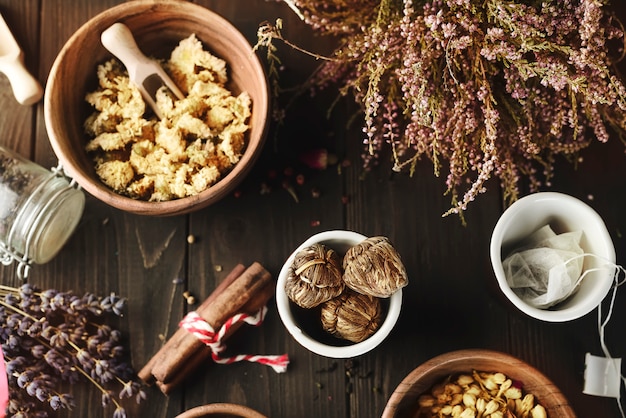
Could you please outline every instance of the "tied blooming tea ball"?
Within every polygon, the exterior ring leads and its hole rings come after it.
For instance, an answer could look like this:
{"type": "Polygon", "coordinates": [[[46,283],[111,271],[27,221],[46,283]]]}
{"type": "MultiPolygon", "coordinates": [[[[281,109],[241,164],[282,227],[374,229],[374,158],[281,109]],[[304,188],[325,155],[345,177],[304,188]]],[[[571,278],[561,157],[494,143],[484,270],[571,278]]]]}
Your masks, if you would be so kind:
{"type": "Polygon", "coordinates": [[[285,286],[286,293],[291,301],[304,308],[313,308],[341,294],[345,288],[342,276],[341,260],[335,250],[318,243],[305,248],[296,253],[292,264],[289,269],[285,286]]]}
{"type": "Polygon", "coordinates": [[[344,273],[343,278],[346,286],[360,293],[382,298],[390,297],[395,292],[408,284],[407,273],[399,255],[387,237],[377,236],[368,238],[348,250],[344,257],[343,262],[344,273]]]}
{"type": "Polygon", "coordinates": [[[323,330],[337,337],[353,342],[357,343],[366,339],[376,332],[380,325],[382,320],[381,313],[381,304],[379,298],[355,292],[350,289],[346,289],[341,295],[324,303],[321,308],[321,319],[323,330]]]}

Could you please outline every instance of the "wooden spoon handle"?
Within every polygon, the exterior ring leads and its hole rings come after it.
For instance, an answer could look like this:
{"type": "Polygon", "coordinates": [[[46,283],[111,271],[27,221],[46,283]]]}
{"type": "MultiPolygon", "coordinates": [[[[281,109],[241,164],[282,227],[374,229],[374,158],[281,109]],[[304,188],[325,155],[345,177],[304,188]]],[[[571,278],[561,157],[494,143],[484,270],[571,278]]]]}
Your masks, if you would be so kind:
{"type": "Polygon", "coordinates": [[[23,105],[31,105],[39,101],[43,94],[43,89],[39,82],[25,69],[21,56],[11,62],[4,62],[0,63],[0,72],[3,72],[7,77],[11,85],[15,97],[18,102],[23,105]]]}
{"type": "Polygon", "coordinates": [[[0,13],[0,72],[4,73],[8,78],[16,100],[21,104],[26,105],[30,105],[39,101],[43,95],[43,89],[38,80],[33,77],[24,66],[23,53],[12,34],[8,26],[0,13]]]}
{"type": "Polygon", "coordinates": [[[112,25],[101,33],[101,41],[104,47],[119,59],[124,64],[130,75],[131,79],[135,81],[144,79],[155,71],[146,71],[153,62],[143,54],[139,48],[129,28],[125,25],[119,22],[112,25]]]}
{"type": "Polygon", "coordinates": [[[112,25],[101,33],[101,42],[105,48],[122,61],[128,71],[130,79],[138,88],[147,104],[152,108],[157,116],[162,120],[163,116],[157,105],[156,94],[159,89],[163,86],[167,87],[176,98],[181,99],[184,97],[182,93],[159,64],[158,62],[145,56],[139,48],[129,28],[125,25],[119,22],[112,25]]]}

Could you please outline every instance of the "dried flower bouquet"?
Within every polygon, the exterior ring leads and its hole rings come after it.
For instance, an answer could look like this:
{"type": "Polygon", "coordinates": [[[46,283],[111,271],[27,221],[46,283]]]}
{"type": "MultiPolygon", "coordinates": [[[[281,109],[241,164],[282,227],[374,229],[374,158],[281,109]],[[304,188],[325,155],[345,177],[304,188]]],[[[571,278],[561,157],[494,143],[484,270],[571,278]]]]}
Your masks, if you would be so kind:
{"type": "MultiPolygon", "coordinates": [[[[479,194],[485,191],[487,180],[496,176],[501,183],[505,204],[518,199],[523,179],[532,192],[550,180],[557,155],[573,158],[594,140],[607,142],[609,125],[621,133],[626,129],[626,90],[612,64],[623,51],[623,31],[619,22],[605,8],[605,0],[445,0],[420,1],[404,0],[284,0],[306,22],[319,32],[339,37],[341,44],[319,67],[310,80],[312,88],[322,88],[338,83],[341,95],[351,94],[364,111],[364,168],[369,169],[389,152],[397,172],[406,169],[413,175],[416,162],[424,156],[432,161],[436,175],[447,169],[446,185],[453,204],[448,213],[462,213],[479,194]]],[[[277,58],[272,39],[283,40],[278,21],[276,26],[265,24],[259,28],[259,44],[268,47],[268,57],[277,58]]]]}
{"type": "Polygon", "coordinates": [[[114,405],[113,418],[126,418],[126,412],[121,399],[135,397],[138,403],[146,397],[141,384],[134,380],[135,373],[123,360],[123,349],[120,343],[121,333],[101,321],[105,314],[121,315],[125,300],[114,294],[104,297],[98,297],[89,293],[80,297],[68,292],[61,292],[51,289],[40,291],[27,283],[17,288],[0,285],[0,341],[6,364],[10,397],[7,413],[10,418],[47,417],[50,412],[61,409],[70,409],[75,405],[70,393],[61,393],[63,382],[74,384],[83,380],[95,386],[102,393],[102,406],[114,405]]]}

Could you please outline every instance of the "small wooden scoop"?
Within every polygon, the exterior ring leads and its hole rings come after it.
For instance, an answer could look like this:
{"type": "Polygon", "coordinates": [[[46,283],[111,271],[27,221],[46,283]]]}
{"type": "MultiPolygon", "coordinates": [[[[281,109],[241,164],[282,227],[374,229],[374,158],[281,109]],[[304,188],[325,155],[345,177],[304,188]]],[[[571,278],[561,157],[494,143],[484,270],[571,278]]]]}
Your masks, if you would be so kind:
{"type": "Polygon", "coordinates": [[[30,105],[39,101],[43,94],[43,89],[40,84],[28,71],[24,66],[23,53],[6,23],[0,13],[0,72],[4,73],[8,78],[12,88],[16,100],[21,104],[26,105],[30,105]]]}
{"type": "Polygon", "coordinates": [[[101,41],[104,47],[121,61],[127,69],[131,81],[136,84],[146,102],[161,120],[163,116],[156,104],[156,92],[163,86],[167,87],[176,98],[183,100],[184,96],[182,93],[159,64],[158,62],[145,56],[139,49],[131,32],[127,26],[121,23],[115,23],[107,29],[101,34],[101,41]]]}

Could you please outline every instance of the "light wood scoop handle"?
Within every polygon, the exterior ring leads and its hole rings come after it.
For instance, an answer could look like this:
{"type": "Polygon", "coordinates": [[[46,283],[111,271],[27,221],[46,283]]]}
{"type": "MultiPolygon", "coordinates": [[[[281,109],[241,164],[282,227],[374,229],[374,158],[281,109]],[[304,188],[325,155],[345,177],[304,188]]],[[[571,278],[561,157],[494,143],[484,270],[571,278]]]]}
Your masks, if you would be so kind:
{"type": "Polygon", "coordinates": [[[150,75],[150,70],[143,74],[136,73],[144,66],[151,64],[151,60],[144,55],[139,48],[129,28],[125,25],[119,22],[114,24],[101,33],[101,41],[104,47],[119,59],[126,67],[132,79],[140,80],[150,75]]]}
{"type": "Polygon", "coordinates": [[[39,101],[43,94],[43,89],[38,80],[31,75],[24,65],[22,54],[21,54],[11,61],[5,61],[0,64],[0,71],[6,75],[11,85],[15,97],[18,102],[23,105],[31,105],[39,101]]]}

